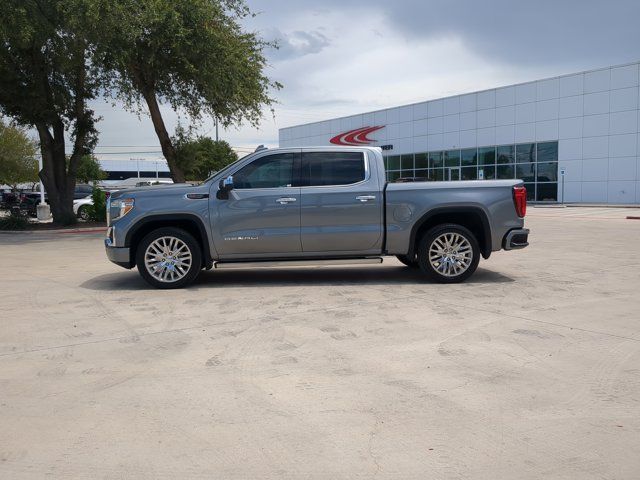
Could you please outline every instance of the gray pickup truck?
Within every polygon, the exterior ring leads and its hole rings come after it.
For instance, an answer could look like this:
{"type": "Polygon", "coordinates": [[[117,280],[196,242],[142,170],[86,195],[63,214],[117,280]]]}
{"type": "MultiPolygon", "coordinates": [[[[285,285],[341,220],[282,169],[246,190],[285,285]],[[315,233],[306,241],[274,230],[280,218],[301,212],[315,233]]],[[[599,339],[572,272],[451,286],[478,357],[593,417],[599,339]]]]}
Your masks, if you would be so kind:
{"type": "Polygon", "coordinates": [[[129,269],[136,266],[147,283],[159,288],[180,288],[192,283],[202,269],[243,268],[329,264],[382,263],[382,256],[393,255],[409,267],[420,268],[426,277],[441,283],[462,282],[476,270],[480,257],[487,259],[493,251],[519,249],[527,246],[529,230],[523,228],[526,209],[526,191],[520,180],[387,183],[382,152],[378,147],[322,147],[318,148],[292,148],[258,151],[239,160],[197,186],[183,184],[126,190],[113,193],[108,200],[108,231],[105,243],[107,255],[112,262],[129,269]]]}

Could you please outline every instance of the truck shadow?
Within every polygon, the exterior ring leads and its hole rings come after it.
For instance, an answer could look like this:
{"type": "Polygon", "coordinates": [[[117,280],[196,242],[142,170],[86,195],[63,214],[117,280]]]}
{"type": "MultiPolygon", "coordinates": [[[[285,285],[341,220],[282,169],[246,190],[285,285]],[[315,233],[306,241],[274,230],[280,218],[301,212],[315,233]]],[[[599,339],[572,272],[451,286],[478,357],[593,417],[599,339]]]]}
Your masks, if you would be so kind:
{"type": "MultiPolygon", "coordinates": [[[[203,271],[193,285],[187,288],[217,288],[260,287],[264,288],[293,286],[372,285],[409,285],[434,283],[426,279],[420,271],[401,266],[369,267],[339,267],[262,269],[244,270],[219,270],[203,271]]],[[[152,289],[138,274],[136,270],[121,272],[97,276],[81,284],[80,287],[91,290],[106,291],[152,289]]],[[[489,284],[515,282],[512,278],[490,270],[479,268],[465,283],[474,284],[489,284]]]]}

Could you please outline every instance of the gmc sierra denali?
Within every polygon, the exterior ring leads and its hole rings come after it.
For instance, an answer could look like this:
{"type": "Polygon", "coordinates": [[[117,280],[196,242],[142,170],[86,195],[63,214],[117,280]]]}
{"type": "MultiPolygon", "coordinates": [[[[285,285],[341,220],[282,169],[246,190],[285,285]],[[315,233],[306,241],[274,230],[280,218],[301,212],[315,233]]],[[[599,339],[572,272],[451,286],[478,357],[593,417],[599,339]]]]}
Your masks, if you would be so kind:
{"type": "Polygon", "coordinates": [[[248,268],[318,264],[345,264],[380,263],[384,255],[394,255],[407,266],[421,269],[425,276],[437,282],[451,283],[464,281],[476,270],[480,257],[487,259],[493,251],[519,249],[527,246],[529,230],[523,228],[526,209],[526,191],[520,180],[386,183],[382,150],[371,147],[322,147],[318,148],[287,148],[258,151],[239,160],[197,186],[182,184],[114,192],[107,201],[108,230],[105,242],[107,256],[112,262],[129,269],[136,266],[147,283],[159,288],[179,288],[190,284],[204,268],[248,268]]]}

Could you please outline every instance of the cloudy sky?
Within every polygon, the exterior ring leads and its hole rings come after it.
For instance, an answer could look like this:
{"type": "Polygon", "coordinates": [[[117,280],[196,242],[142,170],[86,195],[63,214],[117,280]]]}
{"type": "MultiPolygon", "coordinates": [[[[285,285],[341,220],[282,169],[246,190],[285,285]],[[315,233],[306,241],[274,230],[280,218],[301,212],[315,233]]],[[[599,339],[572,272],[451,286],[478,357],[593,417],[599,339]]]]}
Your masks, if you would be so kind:
{"type": "MultiPolygon", "coordinates": [[[[279,41],[280,49],[266,52],[271,64],[266,74],[285,85],[276,95],[275,115],[266,114],[260,129],[245,127],[219,132],[234,146],[254,149],[257,144],[277,145],[277,128],[356,113],[599,67],[640,60],[640,0],[535,0],[394,0],[248,0],[249,5],[257,15],[246,23],[247,28],[259,32],[266,39],[279,41]]],[[[130,156],[154,158],[159,150],[150,120],[129,114],[117,106],[97,102],[95,109],[102,117],[99,153],[119,152],[118,158],[130,156]]],[[[179,117],[166,108],[166,117],[172,131],[179,117]]],[[[213,136],[212,122],[205,122],[200,129],[201,133],[213,136]]]]}

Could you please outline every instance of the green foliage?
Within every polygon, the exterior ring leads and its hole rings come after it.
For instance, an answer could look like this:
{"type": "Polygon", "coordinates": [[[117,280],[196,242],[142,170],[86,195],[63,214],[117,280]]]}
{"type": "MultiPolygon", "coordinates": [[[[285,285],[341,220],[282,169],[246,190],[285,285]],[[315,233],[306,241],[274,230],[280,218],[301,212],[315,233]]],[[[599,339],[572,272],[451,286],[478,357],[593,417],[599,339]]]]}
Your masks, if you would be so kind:
{"type": "Polygon", "coordinates": [[[93,187],[92,196],[93,204],[90,210],[90,219],[97,222],[106,222],[106,193],[95,186],[93,187]]]}
{"type": "Polygon", "coordinates": [[[4,184],[9,185],[15,188],[17,184],[35,182],[38,180],[38,162],[36,158],[36,144],[29,138],[24,130],[18,127],[4,123],[0,118],[0,184],[4,184]]]}
{"type": "Polygon", "coordinates": [[[224,126],[246,120],[255,126],[262,116],[263,106],[272,104],[273,100],[269,95],[269,90],[281,86],[265,77],[264,71],[267,65],[263,50],[268,45],[255,34],[243,31],[240,22],[251,14],[243,0],[96,0],[100,6],[94,31],[99,33],[98,52],[102,62],[118,74],[113,77],[116,96],[140,111],[146,93],[152,93],[161,101],[167,102],[176,110],[184,111],[193,118],[199,118],[204,114],[216,116],[224,126]]]}
{"type": "Polygon", "coordinates": [[[85,155],[81,157],[77,167],[76,176],[77,180],[83,183],[92,183],[107,179],[107,174],[101,168],[99,163],[96,157],[92,155],[85,155]]]}
{"type": "Polygon", "coordinates": [[[177,160],[178,164],[185,174],[187,179],[192,180],[205,180],[215,172],[238,160],[238,156],[226,141],[215,141],[208,137],[200,136],[192,139],[182,127],[178,127],[173,141],[176,151],[177,160]]]}
{"type": "Polygon", "coordinates": [[[41,177],[45,185],[55,222],[64,224],[76,222],[72,206],[76,167],[80,157],[90,152],[97,141],[94,112],[87,107],[87,102],[95,98],[107,82],[106,71],[94,58],[95,47],[89,39],[87,26],[98,0],[1,0],[0,5],[0,106],[0,113],[5,114],[21,125],[34,127],[38,133],[43,162],[41,177]],[[65,139],[73,145],[67,167],[65,139]]]}
{"type": "Polygon", "coordinates": [[[29,222],[27,218],[21,215],[12,215],[0,218],[0,230],[12,231],[13,230],[26,230],[29,226],[29,222]]]}

